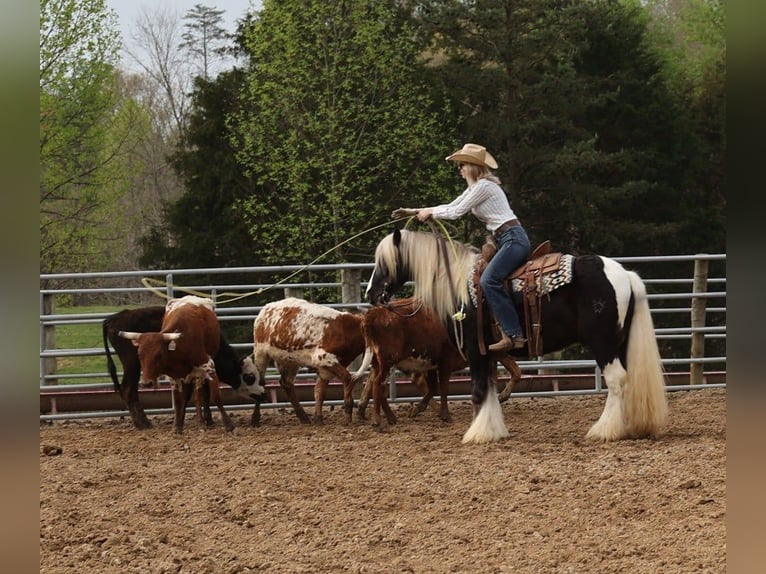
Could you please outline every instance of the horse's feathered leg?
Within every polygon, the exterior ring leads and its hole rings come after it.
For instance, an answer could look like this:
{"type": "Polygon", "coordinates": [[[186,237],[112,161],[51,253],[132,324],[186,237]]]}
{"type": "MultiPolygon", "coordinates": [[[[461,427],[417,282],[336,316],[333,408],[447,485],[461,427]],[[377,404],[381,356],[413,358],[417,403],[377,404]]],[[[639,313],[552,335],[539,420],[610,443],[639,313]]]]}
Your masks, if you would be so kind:
{"type": "Polygon", "coordinates": [[[587,437],[594,440],[608,441],[626,438],[641,438],[657,434],[662,430],[667,414],[667,405],[662,367],[644,284],[636,273],[627,272],[633,299],[624,365],[618,357],[603,366],[603,372],[608,391],[605,408],[599,419],[587,433],[587,437]]]}
{"type": "Polygon", "coordinates": [[[489,355],[481,357],[475,357],[471,360],[472,400],[474,407],[474,419],[462,438],[462,443],[482,443],[493,442],[509,436],[504,420],[502,409],[497,396],[495,385],[490,385],[490,361],[496,360],[489,355]]]}

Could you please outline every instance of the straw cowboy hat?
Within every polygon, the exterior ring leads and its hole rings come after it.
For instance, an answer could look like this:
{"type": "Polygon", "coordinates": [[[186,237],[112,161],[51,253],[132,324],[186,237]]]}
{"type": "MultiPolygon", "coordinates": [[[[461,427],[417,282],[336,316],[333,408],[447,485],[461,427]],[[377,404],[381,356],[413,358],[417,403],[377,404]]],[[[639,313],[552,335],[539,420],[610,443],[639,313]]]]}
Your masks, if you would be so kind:
{"type": "Polygon", "coordinates": [[[485,147],[477,144],[467,143],[461,149],[456,151],[446,158],[447,161],[455,161],[475,164],[494,169],[498,167],[497,163],[493,156],[487,151],[485,147]]]}

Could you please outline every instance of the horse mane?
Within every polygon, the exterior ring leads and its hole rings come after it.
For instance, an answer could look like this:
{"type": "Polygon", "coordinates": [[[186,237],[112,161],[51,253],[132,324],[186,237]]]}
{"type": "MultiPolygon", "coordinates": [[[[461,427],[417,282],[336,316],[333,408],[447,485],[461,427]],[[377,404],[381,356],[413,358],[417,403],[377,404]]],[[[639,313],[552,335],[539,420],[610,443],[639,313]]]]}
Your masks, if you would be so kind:
{"type": "Polygon", "coordinates": [[[375,251],[376,263],[397,273],[409,273],[409,277],[414,283],[414,297],[420,299],[434,310],[440,318],[446,319],[469,304],[468,284],[480,253],[477,248],[427,232],[402,230],[398,248],[394,245],[393,234],[386,236],[375,251]],[[444,243],[442,247],[438,246],[440,241],[444,243]]]}

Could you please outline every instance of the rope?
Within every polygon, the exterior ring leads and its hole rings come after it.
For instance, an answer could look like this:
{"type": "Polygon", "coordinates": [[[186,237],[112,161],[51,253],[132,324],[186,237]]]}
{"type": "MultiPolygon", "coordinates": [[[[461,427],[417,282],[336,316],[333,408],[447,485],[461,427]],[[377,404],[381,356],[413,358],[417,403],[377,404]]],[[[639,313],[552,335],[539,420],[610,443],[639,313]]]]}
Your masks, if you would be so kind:
{"type": "MultiPolygon", "coordinates": [[[[296,275],[302,272],[328,254],[345,244],[365,234],[386,226],[402,218],[391,221],[387,221],[381,224],[371,227],[344,240],[318,256],[310,262],[274,284],[259,289],[255,291],[242,294],[232,293],[222,293],[221,295],[230,297],[222,302],[219,295],[216,299],[216,304],[226,304],[251,296],[261,294],[282,284],[296,275]]],[[[158,285],[167,286],[166,282],[145,277],[141,280],[143,285],[150,291],[162,298],[168,299],[167,294],[150,286],[152,282],[158,285]]],[[[211,298],[208,294],[179,286],[173,286],[175,290],[202,297],[211,298]]]]}
{"type": "Polygon", "coordinates": [[[405,302],[400,302],[396,301],[386,304],[385,307],[390,310],[394,313],[401,317],[406,318],[414,316],[422,309],[423,305],[422,300],[418,300],[418,305],[412,312],[408,313],[400,313],[395,307],[404,307],[409,303],[405,302]]]}

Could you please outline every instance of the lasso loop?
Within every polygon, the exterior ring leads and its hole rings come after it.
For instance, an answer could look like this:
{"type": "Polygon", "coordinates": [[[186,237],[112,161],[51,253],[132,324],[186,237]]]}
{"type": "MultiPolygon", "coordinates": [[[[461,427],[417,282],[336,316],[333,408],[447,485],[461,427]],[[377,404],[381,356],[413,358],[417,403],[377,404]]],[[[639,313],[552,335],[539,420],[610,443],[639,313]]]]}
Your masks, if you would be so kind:
{"type": "MultiPolygon", "coordinates": [[[[345,244],[365,234],[386,226],[401,219],[390,220],[378,225],[369,228],[346,239],[318,256],[313,260],[277,282],[273,284],[248,293],[241,294],[233,293],[223,293],[216,296],[216,304],[225,304],[254,295],[259,295],[284,283],[310,266],[314,264],[328,254],[345,244]],[[229,296],[229,298],[223,301],[220,300],[220,295],[229,296]]],[[[150,283],[167,286],[166,282],[161,281],[148,278],[142,278],[142,284],[150,291],[162,298],[168,298],[167,294],[158,289],[151,287],[150,283]]],[[[174,286],[174,290],[180,291],[197,296],[210,298],[209,294],[178,286],[174,286]]]]}

